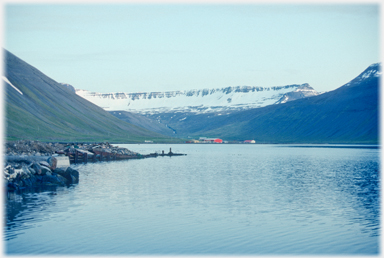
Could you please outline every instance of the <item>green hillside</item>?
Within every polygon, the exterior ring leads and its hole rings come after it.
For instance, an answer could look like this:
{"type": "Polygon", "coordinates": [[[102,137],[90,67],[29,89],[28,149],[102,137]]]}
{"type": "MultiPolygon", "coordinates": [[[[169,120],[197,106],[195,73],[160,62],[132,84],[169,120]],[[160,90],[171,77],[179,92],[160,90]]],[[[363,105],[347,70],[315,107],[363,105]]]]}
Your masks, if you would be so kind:
{"type": "Polygon", "coordinates": [[[16,140],[21,139],[47,141],[85,141],[90,142],[99,141],[120,142],[124,143],[133,142],[142,142],[146,140],[151,140],[155,142],[178,142],[179,140],[150,131],[123,121],[116,118],[101,108],[85,100],[52,79],[46,76],[41,72],[5,50],[4,53],[4,66],[5,76],[13,86],[3,80],[5,92],[5,136],[6,140],[16,140]],[[15,86],[19,91],[14,88],[15,86]]]}

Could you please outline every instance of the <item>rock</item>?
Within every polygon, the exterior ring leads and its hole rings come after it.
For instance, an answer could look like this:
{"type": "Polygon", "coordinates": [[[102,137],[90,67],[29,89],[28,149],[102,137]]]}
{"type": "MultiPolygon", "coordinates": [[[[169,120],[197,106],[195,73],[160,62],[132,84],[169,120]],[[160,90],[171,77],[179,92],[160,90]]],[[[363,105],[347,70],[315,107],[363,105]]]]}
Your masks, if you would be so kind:
{"type": "Polygon", "coordinates": [[[41,175],[42,174],[41,167],[37,162],[33,162],[32,168],[35,170],[38,175],[41,175]]]}
{"type": "Polygon", "coordinates": [[[15,169],[13,174],[10,175],[10,179],[13,179],[14,180],[20,177],[23,172],[23,170],[21,169],[15,169]]]}
{"type": "Polygon", "coordinates": [[[43,181],[46,185],[48,183],[50,184],[63,186],[65,185],[64,181],[63,181],[56,175],[47,175],[45,176],[44,177],[43,181]]]}
{"type": "Polygon", "coordinates": [[[47,162],[45,161],[40,161],[40,163],[39,161],[40,165],[45,166],[49,168],[50,166],[51,165],[47,162]]]}
{"type": "Polygon", "coordinates": [[[9,176],[10,175],[14,173],[14,168],[10,165],[9,165],[5,167],[4,172],[5,174],[9,176]]]}
{"type": "Polygon", "coordinates": [[[16,153],[14,154],[21,153],[25,153],[30,155],[41,156],[39,155],[44,156],[53,154],[55,151],[62,150],[65,146],[66,145],[57,143],[55,144],[36,141],[18,140],[20,141],[10,141],[6,142],[5,146],[6,154],[8,155],[12,153],[16,153]]]}
{"type": "Polygon", "coordinates": [[[34,175],[36,174],[36,172],[34,168],[30,167],[28,168],[31,174],[34,175]]]}
{"type": "Polygon", "coordinates": [[[29,169],[26,165],[24,165],[22,166],[23,174],[28,176],[28,178],[31,174],[30,170],[29,169]]]}
{"type": "Polygon", "coordinates": [[[41,166],[41,174],[44,175],[47,173],[52,173],[52,172],[49,168],[45,166],[41,166]]]}
{"type": "Polygon", "coordinates": [[[69,184],[78,183],[78,173],[77,171],[69,167],[65,170],[61,168],[57,168],[54,172],[61,176],[61,177],[65,178],[67,182],[65,183],[69,184]],[[73,171],[75,171],[77,172],[77,176],[76,178],[76,173],[73,171]]]}
{"type": "Polygon", "coordinates": [[[70,184],[70,182],[65,178],[59,174],[55,175],[57,176],[57,178],[66,184],[70,184]]]}
{"type": "Polygon", "coordinates": [[[70,167],[68,167],[66,171],[67,173],[68,171],[71,176],[72,182],[73,183],[79,183],[79,172],[77,170],[73,169],[70,167]]]}
{"type": "Polygon", "coordinates": [[[51,170],[54,171],[56,169],[57,165],[57,159],[55,157],[52,157],[48,158],[47,162],[49,165],[51,170]]]}

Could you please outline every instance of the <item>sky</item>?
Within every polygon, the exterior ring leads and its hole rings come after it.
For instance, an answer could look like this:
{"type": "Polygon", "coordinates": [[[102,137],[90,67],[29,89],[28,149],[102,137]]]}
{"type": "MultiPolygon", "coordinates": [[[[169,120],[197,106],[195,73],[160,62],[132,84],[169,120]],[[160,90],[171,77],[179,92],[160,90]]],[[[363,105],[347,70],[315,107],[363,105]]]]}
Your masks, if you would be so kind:
{"type": "Polygon", "coordinates": [[[78,89],[104,93],[113,92],[147,92],[217,88],[232,86],[259,86],[266,87],[308,83],[319,92],[334,90],[353,79],[371,64],[380,62],[380,4],[373,2],[366,4],[351,3],[331,4],[310,4],[284,3],[264,4],[249,2],[240,4],[213,2],[209,4],[194,3],[190,4],[156,3],[137,4],[132,3],[94,4],[11,3],[3,5],[4,21],[4,33],[3,47],[56,81],[70,84],[78,89]]]}

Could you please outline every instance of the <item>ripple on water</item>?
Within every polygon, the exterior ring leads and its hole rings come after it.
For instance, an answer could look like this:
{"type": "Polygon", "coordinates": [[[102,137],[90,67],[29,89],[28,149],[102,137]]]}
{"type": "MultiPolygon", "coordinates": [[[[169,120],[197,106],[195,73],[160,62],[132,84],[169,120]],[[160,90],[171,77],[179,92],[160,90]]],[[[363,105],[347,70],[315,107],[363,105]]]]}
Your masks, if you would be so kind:
{"type": "MultiPolygon", "coordinates": [[[[78,165],[80,173],[80,183],[76,187],[56,189],[57,196],[46,192],[16,196],[7,202],[7,221],[5,226],[6,246],[8,254],[162,254],[307,254],[378,254],[380,232],[379,213],[379,161],[377,149],[328,148],[298,148],[267,145],[177,145],[171,150],[189,154],[182,157],[169,157],[78,165]]],[[[153,152],[154,147],[167,150],[169,145],[127,145],[129,149],[143,153],[153,152]]]]}

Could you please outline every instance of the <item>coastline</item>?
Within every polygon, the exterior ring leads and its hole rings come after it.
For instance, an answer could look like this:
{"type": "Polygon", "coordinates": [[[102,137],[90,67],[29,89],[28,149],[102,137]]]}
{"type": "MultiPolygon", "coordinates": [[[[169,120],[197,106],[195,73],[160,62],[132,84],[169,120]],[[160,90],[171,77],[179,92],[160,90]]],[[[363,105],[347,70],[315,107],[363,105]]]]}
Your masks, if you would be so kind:
{"type": "Polygon", "coordinates": [[[152,153],[144,155],[133,151],[106,143],[48,143],[37,141],[18,140],[18,141],[5,143],[4,164],[4,173],[3,171],[4,183],[6,192],[20,191],[26,189],[45,186],[67,186],[79,183],[79,172],[71,167],[71,164],[106,161],[133,159],[139,159],[162,156],[181,156],[187,154],[173,153],[171,149],[166,154],[163,150],[162,153],[152,153]]]}

